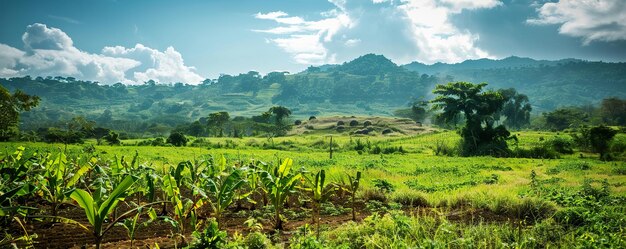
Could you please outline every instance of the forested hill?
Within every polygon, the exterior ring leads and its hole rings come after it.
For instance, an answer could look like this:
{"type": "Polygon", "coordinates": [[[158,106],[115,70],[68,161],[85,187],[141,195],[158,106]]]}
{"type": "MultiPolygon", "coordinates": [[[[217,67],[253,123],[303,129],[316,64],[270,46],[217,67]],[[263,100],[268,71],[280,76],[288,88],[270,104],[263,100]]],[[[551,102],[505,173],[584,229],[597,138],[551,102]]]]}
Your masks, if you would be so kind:
{"type": "Polygon", "coordinates": [[[560,106],[596,104],[604,98],[614,96],[622,98],[626,97],[626,63],[591,62],[573,59],[568,59],[555,61],[535,60],[528,58],[511,57],[500,60],[481,59],[477,60],[470,60],[456,64],[437,63],[432,65],[426,65],[416,62],[402,66],[404,68],[421,73],[451,76],[455,81],[488,82],[491,88],[505,88],[514,87],[520,92],[527,94],[536,110],[550,110],[560,106]]]}
{"type": "Polygon", "coordinates": [[[11,91],[19,89],[42,98],[41,104],[33,110],[22,115],[22,129],[33,129],[50,126],[55,123],[59,125],[72,118],[79,115],[113,129],[132,131],[166,131],[183,122],[193,122],[214,112],[227,111],[233,117],[259,115],[273,105],[282,105],[291,109],[295,118],[306,118],[311,115],[327,116],[336,115],[362,115],[391,116],[394,110],[405,107],[412,99],[428,99],[435,84],[456,80],[475,82],[488,82],[490,88],[515,88],[520,92],[528,95],[535,111],[550,110],[558,106],[577,105],[600,102],[603,98],[611,96],[626,98],[626,63],[587,62],[578,60],[544,61],[513,57],[502,60],[479,60],[450,65],[446,64],[422,65],[415,63],[399,66],[381,55],[368,54],[339,65],[327,65],[309,68],[299,73],[273,72],[263,76],[253,71],[236,75],[222,75],[217,79],[205,80],[203,84],[194,86],[181,83],[171,84],[161,84],[151,81],[141,85],[125,85],[121,84],[105,85],[72,78],[56,77],[28,77],[0,79],[0,84],[11,91]]]}

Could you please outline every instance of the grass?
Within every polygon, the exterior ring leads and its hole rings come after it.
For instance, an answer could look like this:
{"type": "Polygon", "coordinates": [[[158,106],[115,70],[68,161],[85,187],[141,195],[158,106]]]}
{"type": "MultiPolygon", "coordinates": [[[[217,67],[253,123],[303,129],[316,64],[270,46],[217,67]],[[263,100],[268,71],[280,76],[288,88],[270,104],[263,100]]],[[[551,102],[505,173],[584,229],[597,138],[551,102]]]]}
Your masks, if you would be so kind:
{"type": "MultiPolygon", "coordinates": [[[[535,171],[540,179],[549,179],[557,177],[561,180],[552,184],[563,186],[578,186],[585,178],[606,179],[613,187],[613,191],[620,195],[626,195],[626,186],[620,183],[626,182],[626,177],[623,173],[626,162],[602,162],[593,157],[579,158],[577,153],[570,155],[563,155],[561,159],[539,159],[476,157],[456,157],[434,156],[433,145],[438,141],[453,144],[460,138],[452,130],[430,134],[401,137],[369,136],[357,137],[342,135],[332,137],[335,144],[333,159],[329,158],[328,147],[329,137],[321,135],[296,136],[273,138],[206,138],[213,146],[231,144],[231,148],[169,147],[133,146],[138,140],[123,140],[124,146],[93,145],[106,158],[113,158],[114,155],[131,157],[138,151],[140,162],[159,167],[168,164],[176,164],[181,161],[197,159],[206,156],[215,156],[224,155],[228,161],[246,163],[252,160],[273,162],[286,157],[293,158],[295,167],[304,167],[310,171],[325,169],[330,180],[337,181],[347,173],[363,172],[362,186],[366,189],[373,188],[373,179],[385,179],[395,186],[395,191],[400,193],[417,191],[425,194],[429,202],[434,203],[466,193],[488,193],[498,195],[502,194],[514,197],[525,191],[530,179],[531,170],[535,171]],[[382,154],[359,153],[353,149],[357,139],[374,145],[387,146],[402,146],[406,153],[382,154]]],[[[29,143],[2,143],[3,152],[10,153],[18,146],[41,150],[62,150],[66,147],[61,144],[29,143]]],[[[524,132],[515,132],[519,138],[519,146],[528,147],[539,141],[539,137],[548,138],[556,134],[548,132],[524,132]]],[[[85,145],[68,145],[67,149],[76,151],[96,143],[88,140],[85,145]]]]}

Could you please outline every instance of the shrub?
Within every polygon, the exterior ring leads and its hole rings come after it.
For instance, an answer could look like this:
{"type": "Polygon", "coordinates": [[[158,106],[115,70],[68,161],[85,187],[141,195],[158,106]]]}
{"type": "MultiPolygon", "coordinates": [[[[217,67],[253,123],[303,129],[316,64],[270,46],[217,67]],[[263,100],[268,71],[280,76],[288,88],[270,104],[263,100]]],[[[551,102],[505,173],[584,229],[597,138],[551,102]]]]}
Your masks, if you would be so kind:
{"type": "Polygon", "coordinates": [[[573,142],[569,139],[568,139],[561,137],[556,137],[546,142],[554,150],[559,153],[566,154],[573,154],[573,142]]]}
{"type": "Polygon", "coordinates": [[[227,238],[227,234],[225,231],[221,231],[218,227],[218,223],[214,219],[210,220],[208,225],[202,232],[194,231],[193,233],[194,241],[189,248],[193,249],[198,248],[198,249],[203,248],[222,248],[225,244],[227,238]]]}
{"type": "Polygon", "coordinates": [[[294,124],[297,125],[301,125],[302,123],[302,121],[300,120],[295,120],[294,124]]]}
{"type": "Polygon", "coordinates": [[[544,145],[539,145],[541,146],[536,146],[529,149],[520,148],[516,148],[513,152],[513,156],[521,158],[526,158],[549,159],[555,159],[560,158],[559,154],[554,150],[548,146],[544,145]]]}
{"type": "Polygon", "coordinates": [[[350,126],[353,127],[358,125],[360,123],[356,120],[351,120],[349,123],[350,126]]]}
{"type": "Polygon", "coordinates": [[[255,232],[249,233],[246,237],[244,243],[246,247],[246,248],[253,249],[262,249],[269,248],[271,245],[271,240],[266,237],[263,233],[256,231],[255,232]]]}
{"type": "Polygon", "coordinates": [[[368,120],[366,120],[365,122],[364,120],[363,126],[366,127],[373,125],[372,124],[372,122],[368,120]]]}
{"type": "Polygon", "coordinates": [[[555,212],[554,217],[553,217],[556,222],[562,225],[573,226],[580,226],[584,225],[585,221],[585,214],[588,210],[582,207],[567,207],[569,208],[564,208],[555,212]]]}
{"type": "Polygon", "coordinates": [[[175,132],[171,133],[167,140],[167,143],[171,144],[178,147],[183,146],[184,146],[187,144],[188,140],[182,133],[178,132],[175,132]]]}
{"type": "Polygon", "coordinates": [[[384,179],[374,179],[373,182],[375,187],[382,192],[386,193],[390,193],[395,191],[395,188],[393,184],[384,179]]]}
{"type": "Polygon", "coordinates": [[[387,195],[383,192],[379,190],[375,189],[366,189],[366,190],[362,192],[362,199],[366,201],[366,202],[373,201],[378,201],[384,203],[388,202],[387,201],[387,195]]]}
{"type": "Polygon", "coordinates": [[[341,125],[342,126],[337,126],[336,129],[337,132],[341,132],[345,131],[345,127],[341,125]]]}
{"type": "Polygon", "coordinates": [[[315,116],[311,116],[310,115],[309,120],[314,120],[317,118],[315,116]]]}
{"type": "Polygon", "coordinates": [[[339,122],[338,120],[336,125],[338,126],[342,126],[345,125],[345,122],[340,120],[339,122]]]}
{"type": "Polygon", "coordinates": [[[412,207],[430,207],[430,205],[426,198],[421,194],[420,193],[412,192],[405,192],[396,194],[392,197],[392,201],[398,203],[402,204],[403,206],[412,207]]]}
{"type": "Polygon", "coordinates": [[[388,129],[384,129],[382,132],[383,136],[384,135],[388,134],[393,133],[393,130],[386,128],[388,129]]]}

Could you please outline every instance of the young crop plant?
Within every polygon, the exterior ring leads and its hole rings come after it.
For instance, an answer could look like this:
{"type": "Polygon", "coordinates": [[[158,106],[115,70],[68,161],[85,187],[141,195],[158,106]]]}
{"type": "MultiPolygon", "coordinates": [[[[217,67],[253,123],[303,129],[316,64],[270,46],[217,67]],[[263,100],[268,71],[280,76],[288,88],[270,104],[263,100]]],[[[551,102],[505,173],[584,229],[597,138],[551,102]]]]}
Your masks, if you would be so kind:
{"type": "Polygon", "coordinates": [[[80,207],[84,210],[87,218],[92,226],[91,230],[81,225],[84,229],[91,231],[94,236],[96,249],[100,248],[102,240],[108,231],[115,226],[119,220],[131,214],[141,208],[153,204],[149,204],[134,208],[119,216],[107,224],[105,221],[108,217],[115,209],[121,200],[122,201],[130,193],[129,189],[133,186],[137,179],[130,175],[128,175],[105,197],[107,193],[103,187],[97,187],[93,194],[81,189],[77,189],[72,192],[70,197],[77,202],[80,207]]]}
{"type": "Polygon", "coordinates": [[[360,183],[361,177],[361,173],[359,170],[354,177],[348,174],[347,175],[347,180],[342,179],[342,182],[341,187],[350,194],[351,203],[352,215],[352,220],[356,222],[356,211],[355,207],[356,199],[356,192],[358,191],[360,183]]]}
{"type": "Polygon", "coordinates": [[[291,170],[293,163],[293,159],[287,158],[278,166],[271,166],[266,170],[261,171],[261,177],[265,190],[268,194],[269,199],[273,205],[275,210],[275,224],[274,228],[278,230],[283,230],[283,222],[280,216],[281,216],[283,208],[288,196],[294,193],[295,188],[302,178],[301,170],[293,172],[291,170]]]}
{"type": "MultiPolygon", "coordinates": [[[[67,204],[70,199],[69,196],[82,176],[91,170],[91,165],[88,163],[80,167],[76,161],[74,163],[75,167],[71,167],[72,164],[69,163],[65,153],[59,153],[57,157],[53,160],[49,160],[50,154],[48,154],[42,163],[44,167],[44,173],[40,176],[38,189],[43,198],[51,203],[51,214],[53,217],[57,216],[57,210],[62,204],[67,204]]],[[[94,162],[96,158],[91,158],[90,162],[94,162]]]]}
{"type": "Polygon", "coordinates": [[[223,212],[229,207],[238,196],[237,190],[245,183],[245,179],[243,177],[243,173],[241,169],[234,169],[231,173],[222,172],[214,178],[208,179],[206,184],[208,192],[213,195],[213,200],[211,204],[217,220],[220,220],[223,212]]]}
{"type": "Polygon", "coordinates": [[[315,211],[314,220],[316,224],[316,235],[319,240],[320,233],[320,221],[321,219],[320,214],[321,204],[326,201],[335,193],[336,189],[336,185],[332,183],[327,185],[325,181],[326,177],[325,170],[322,169],[315,175],[313,180],[308,179],[312,187],[308,190],[312,192],[312,198],[315,203],[314,206],[315,211]]]}

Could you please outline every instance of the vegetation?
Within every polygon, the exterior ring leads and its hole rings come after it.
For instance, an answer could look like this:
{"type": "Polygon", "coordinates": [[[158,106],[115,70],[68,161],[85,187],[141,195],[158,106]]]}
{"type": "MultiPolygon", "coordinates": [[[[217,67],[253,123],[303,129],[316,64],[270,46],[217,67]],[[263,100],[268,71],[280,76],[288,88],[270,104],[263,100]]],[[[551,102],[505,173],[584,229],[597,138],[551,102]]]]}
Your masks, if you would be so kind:
{"type": "MultiPolygon", "coordinates": [[[[621,248],[625,247],[626,209],[626,137],[623,126],[624,102],[619,96],[595,100],[599,105],[560,107],[553,110],[535,105],[535,93],[509,88],[489,90],[486,83],[453,82],[443,75],[429,76],[410,71],[416,68],[427,70],[448,65],[401,67],[381,56],[366,55],[346,64],[311,67],[300,73],[273,72],[263,76],[253,71],[235,76],[225,75],[197,86],[181,84],[161,85],[151,80],[140,86],[104,85],[67,78],[11,78],[3,89],[5,119],[0,168],[0,248],[45,245],[53,247],[99,247],[108,242],[113,247],[129,247],[198,248],[457,248],[474,247],[497,248],[621,248]],[[324,109],[333,110],[350,115],[328,117],[324,109]],[[392,109],[399,118],[363,116],[357,114],[391,115],[392,109]],[[434,87],[432,100],[423,99],[430,85],[434,87]],[[18,82],[27,89],[28,95],[15,89],[18,82]],[[42,106],[34,108],[40,99],[29,94],[41,95],[42,106]],[[543,114],[531,113],[536,106],[543,114]]],[[[463,70],[486,72],[487,77],[518,70],[534,75],[545,70],[585,70],[585,66],[619,68],[621,64],[591,64],[584,62],[548,63],[545,67],[506,60],[516,68],[504,69],[479,60],[477,68],[463,70]]],[[[608,70],[607,79],[622,74],[608,70]]]]}

